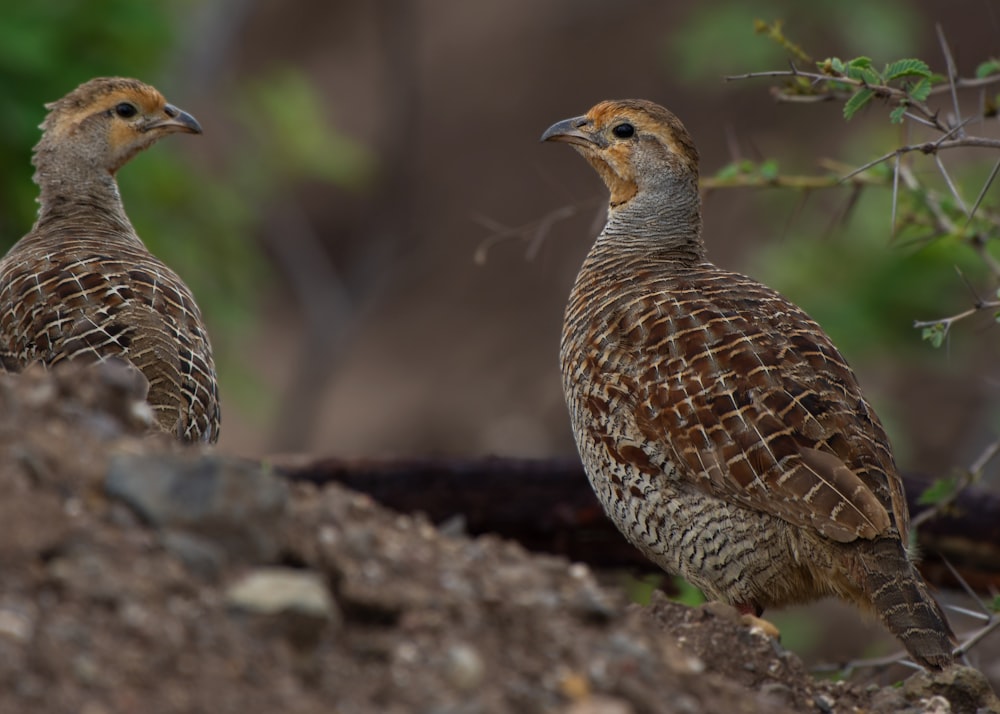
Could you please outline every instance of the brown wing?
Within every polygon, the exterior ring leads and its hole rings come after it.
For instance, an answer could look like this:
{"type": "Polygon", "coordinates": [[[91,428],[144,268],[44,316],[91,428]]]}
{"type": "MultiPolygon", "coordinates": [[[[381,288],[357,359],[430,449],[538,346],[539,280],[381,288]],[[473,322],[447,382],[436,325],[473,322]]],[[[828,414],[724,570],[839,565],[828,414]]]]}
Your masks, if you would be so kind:
{"type": "Polygon", "coordinates": [[[123,357],[138,368],[149,382],[148,399],[162,428],[186,440],[216,440],[219,417],[217,387],[210,345],[193,297],[178,276],[143,249],[117,245],[114,256],[102,251],[101,240],[74,237],[74,251],[47,249],[44,244],[34,244],[23,250],[13,250],[0,265],[0,362],[7,371],[16,372],[35,361],[52,366],[68,360],[93,362],[112,356],[123,357]]]}
{"type": "MultiPolygon", "coordinates": [[[[818,325],[780,295],[744,276],[714,271],[708,275],[681,281],[668,292],[648,298],[646,308],[632,313],[647,316],[637,362],[648,370],[635,378],[639,388],[634,400],[634,424],[651,459],[678,464],[678,474],[717,496],[816,530],[841,543],[886,533],[895,523],[905,539],[907,509],[885,432],[862,395],[852,371],[818,325]]],[[[634,324],[622,334],[636,335],[634,324]]]]}

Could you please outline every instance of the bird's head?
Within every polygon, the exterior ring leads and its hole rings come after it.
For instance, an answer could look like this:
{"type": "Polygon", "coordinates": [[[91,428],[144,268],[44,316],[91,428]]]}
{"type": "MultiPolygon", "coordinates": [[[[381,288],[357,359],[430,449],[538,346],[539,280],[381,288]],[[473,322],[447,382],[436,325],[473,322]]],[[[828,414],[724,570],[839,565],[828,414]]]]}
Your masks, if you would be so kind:
{"type": "Polygon", "coordinates": [[[162,137],[177,132],[200,134],[203,130],[194,117],[167,102],[158,90],[137,80],[124,78],[99,78],[88,81],[63,98],[45,106],[50,111],[42,124],[43,136],[36,150],[36,156],[46,152],[57,152],[64,161],[75,157],[90,164],[97,169],[104,169],[113,174],[137,153],[162,137]]]}
{"type": "Polygon", "coordinates": [[[641,191],[654,191],[666,181],[674,187],[678,181],[697,186],[698,154],[692,139],[683,124],[670,112],[657,104],[643,100],[602,101],[583,115],[558,122],[547,129],[541,137],[541,141],[557,141],[571,144],[597,171],[610,191],[612,209],[625,205],[641,191]]]}

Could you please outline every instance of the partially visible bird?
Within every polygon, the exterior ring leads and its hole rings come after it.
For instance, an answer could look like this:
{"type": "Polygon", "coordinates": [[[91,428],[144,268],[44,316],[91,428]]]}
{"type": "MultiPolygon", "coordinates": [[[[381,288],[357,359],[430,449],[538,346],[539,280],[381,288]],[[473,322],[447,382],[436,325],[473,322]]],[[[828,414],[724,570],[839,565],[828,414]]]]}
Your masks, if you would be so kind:
{"type": "Polygon", "coordinates": [[[646,100],[600,102],[584,115],[553,124],[541,139],[569,143],[591,164],[611,191],[607,223],[582,265],[566,309],[560,353],[563,384],[577,445],[589,479],[610,518],[636,547],[668,572],[682,575],[706,594],[754,616],[766,609],[835,595],[877,615],[921,666],[938,669],[953,662],[954,634],[907,553],[909,518],[901,481],[886,434],[847,363],[818,324],[777,292],[743,275],[722,270],[706,260],[698,185],[698,154],[689,132],[671,112],[646,100]]]}
{"type": "Polygon", "coordinates": [[[41,127],[44,134],[34,150],[35,182],[40,188],[38,217],[31,231],[13,246],[0,263],[0,366],[13,373],[37,362],[49,366],[69,360],[95,362],[117,356],[134,365],[148,381],[148,399],[159,427],[185,441],[216,442],[219,434],[220,413],[216,374],[208,335],[192,293],[177,274],[149,252],[127,219],[114,174],[136,154],[170,133],[202,133],[199,123],[190,115],[167,102],[157,89],[131,78],[97,78],[83,84],[63,98],[46,106],[49,112],[41,127]]]}

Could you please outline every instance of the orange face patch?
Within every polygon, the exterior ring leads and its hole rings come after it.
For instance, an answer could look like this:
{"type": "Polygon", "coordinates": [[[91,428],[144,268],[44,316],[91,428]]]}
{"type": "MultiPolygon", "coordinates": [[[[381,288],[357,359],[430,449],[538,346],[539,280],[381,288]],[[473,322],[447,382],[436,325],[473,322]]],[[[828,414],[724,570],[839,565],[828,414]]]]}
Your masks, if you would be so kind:
{"type": "MultiPolygon", "coordinates": [[[[90,116],[113,110],[119,103],[126,102],[133,104],[140,114],[148,114],[161,110],[166,104],[164,97],[154,88],[136,80],[120,78],[101,78],[85,83],[65,97],[46,106],[51,111],[42,126],[43,130],[56,136],[67,135],[90,116]]],[[[120,125],[115,128],[116,132],[127,131],[127,127],[120,125]]],[[[113,136],[111,141],[124,140],[125,136],[113,136]]]]}
{"type": "Polygon", "coordinates": [[[698,163],[698,154],[691,136],[678,118],[666,109],[654,103],[644,100],[613,100],[602,102],[594,106],[586,115],[593,123],[595,133],[608,131],[623,120],[633,124],[638,132],[656,136],[671,152],[690,168],[696,171],[698,163]]]}

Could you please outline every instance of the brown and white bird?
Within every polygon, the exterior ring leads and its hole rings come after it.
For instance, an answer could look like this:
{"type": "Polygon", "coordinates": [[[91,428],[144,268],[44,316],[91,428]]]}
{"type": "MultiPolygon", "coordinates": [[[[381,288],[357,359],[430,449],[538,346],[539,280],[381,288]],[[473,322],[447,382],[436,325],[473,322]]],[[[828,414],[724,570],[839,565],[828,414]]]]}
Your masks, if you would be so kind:
{"type": "Polygon", "coordinates": [[[18,372],[33,362],[53,366],[68,360],[93,362],[120,357],[139,369],[148,382],[148,400],[160,428],[186,441],[215,442],[219,433],[220,413],[215,369],[208,335],[194,297],[178,275],[148,251],[126,216],[114,174],[137,153],[171,133],[202,133],[193,116],[168,103],[155,88],[130,78],[100,78],[86,82],[65,97],[49,105],[41,139],[34,150],[35,181],[40,188],[38,217],[31,231],[17,242],[0,262],[0,363],[8,372],[18,372]]]}
{"type": "Polygon", "coordinates": [[[901,481],[886,434],[847,363],[818,324],[777,292],[743,275],[725,271],[708,262],[702,238],[697,149],[683,124],[668,110],[646,100],[604,101],[582,116],[558,122],[545,131],[541,140],[568,142],[592,165],[610,190],[608,221],[581,267],[566,309],[560,353],[563,384],[578,449],[590,480],[608,515],[635,546],[666,571],[682,575],[706,594],[756,616],[766,608],[837,596],[876,614],[920,665],[936,669],[953,662],[954,635],[907,553],[909,518],[901,481]]]}

